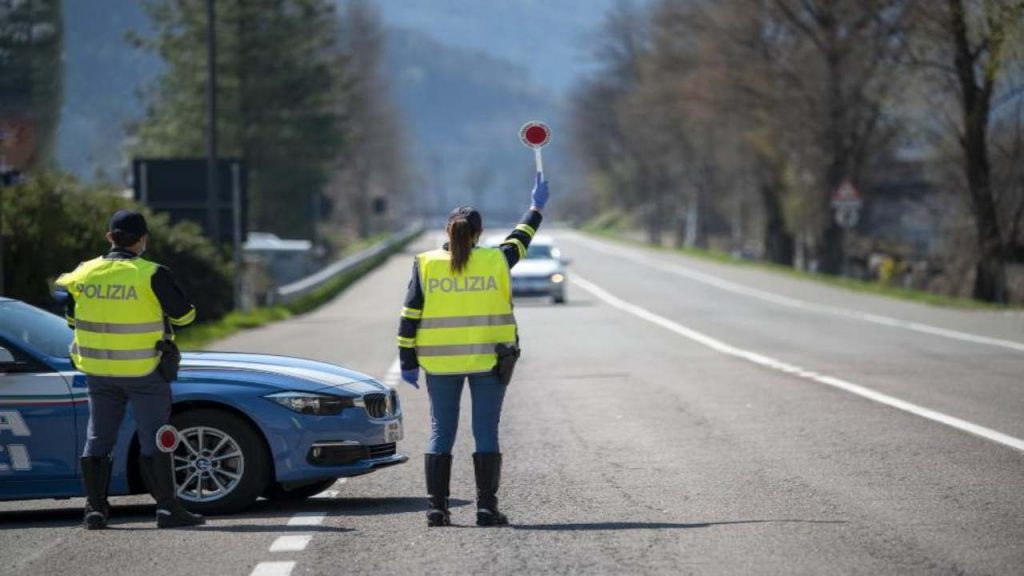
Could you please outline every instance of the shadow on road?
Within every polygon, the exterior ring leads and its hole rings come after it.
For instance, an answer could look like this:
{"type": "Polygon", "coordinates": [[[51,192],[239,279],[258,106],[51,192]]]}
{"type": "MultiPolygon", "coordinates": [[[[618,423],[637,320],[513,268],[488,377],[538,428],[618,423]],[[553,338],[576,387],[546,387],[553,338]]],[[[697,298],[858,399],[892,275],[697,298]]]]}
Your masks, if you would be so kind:
{"type": "MultiPolygon", "coordinates": [[[[261,512],[266,509],[268,513],[276,515],[282,511],[294,512],[309,511],[316,511],[334,515],[361,516],[367,516],[393,514],[401,514],[413,512],[426,512],[426,497],[405,497],[364,498],[313,498],[302,502],[292,503],[285,507],[280,503],[262,500],[244,512],[248,516],[265,516],[261,512]]],[[[450,499],[449,506],[453,508],[469,505],[472,501],[457,499],[450,499]]]]}
{"type": "MultiPolygon", "coordinates": [[[[320,512],[334,516],[368,516],[426,511],[426,497],[391,497],[387,498],[313,498],[304,501],[287,503],[265,500],[260,500],[242,513],[225,516],[210,516],[211,521],[222,519],[234,520],[279,518],[284,519],[297,512],[320,512]]],[[[0,531],[36,527],[75,526],[81,522],[82,509],[78,507],[9,511],[0,512],[0,531]]],[[[118,521],[151,519],[154,513],[154,504],[116,505],[112,507],[111,528],[115,528],[118,521]]],[[[251,532],[291,530],[280,525],[220,525],[212,524],[200,529],[230,532],[251,532]]],[[[469,500],[451,499],[449,505],[454,508],[471,504],[469,500]]],[[[297,526],[298,530],[310,530],[310,527],[297,526]]],[[[329,529],[333,531],[346,531],[346,529],[329,529]]]]}
{"type": "Polygon", "coordinates": [[[840,520],[762,519],[760,520],[745,520],[689,523],[643,522],[611,522],[571,523],[512,525],[511,528],[518,530],[556,531],[591,531],[614,530],[651,530],[674,529],[691,529],[730,525],[784,523],[831,524],[844,524],[848,521],[840,520]]]}
{"type": "MultiPolygon", "coordinates": [[[[0,512],[0,531],[22,529],[32,527],[46,527],[79,525],[82,521],[83,509],[78,507],[66,508],[0,512]]],[[[153,517],[155,510],[154,505],[112,506],[112,523],[122,519],[139,519],[145,517],[153,517]]]]}

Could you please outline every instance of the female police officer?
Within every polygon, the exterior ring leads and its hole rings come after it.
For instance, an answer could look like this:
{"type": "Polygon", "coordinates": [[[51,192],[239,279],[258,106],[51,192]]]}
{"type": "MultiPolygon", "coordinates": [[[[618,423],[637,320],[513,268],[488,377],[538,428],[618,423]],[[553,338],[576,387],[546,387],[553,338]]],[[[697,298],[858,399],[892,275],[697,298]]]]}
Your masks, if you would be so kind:
{"type": "Polygon", "coordinates": [[[512,311],[510,269],[523,257],[542,219],[541,212],[549,196],[547,183],[538,172],[533,192],[531,208],[499,248],[475,247],[483,230],[481,214],[471,207],[456,208],[449,216],[446,230],[449,241],[442,249],[419,254],[416,258],[402,314],[398,338],[403,380],[418,389],[419,366],[424,367],[431,408],[431,436],[428,451],[425,455],[425,472],[429,506],[427,517],[429,527],[450,525],[448,502],[452,454],[458,424],[460,400],[464,382],[468,377],[472,398],[472,420],[476,451],[473,456],[477,491],[477,526],[508,525],[508,518],[498,510],[496,493],[499,487],[502,457],[498,440],[498,428],[505,387],[497,373],[497,345],[516,347],[518,338],[512,311]]]}

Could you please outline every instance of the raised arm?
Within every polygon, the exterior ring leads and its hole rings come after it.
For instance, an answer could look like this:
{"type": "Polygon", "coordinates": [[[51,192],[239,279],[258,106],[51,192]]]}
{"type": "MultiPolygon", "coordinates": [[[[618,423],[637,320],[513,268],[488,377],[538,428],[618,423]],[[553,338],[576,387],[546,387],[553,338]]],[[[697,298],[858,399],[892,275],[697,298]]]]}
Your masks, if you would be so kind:
{"type": "Polygon", "coordinates": [[[549,194],[547,181],[543,179],[542,174],[537,172],[535,183],[531,196],[531,209],[525,213],[520,222],[501,244],[500,248],[503,252],[510,268],[525,256],[530,243],[536,234],[543,218],[541,212],[546,204],[549,194]]]}

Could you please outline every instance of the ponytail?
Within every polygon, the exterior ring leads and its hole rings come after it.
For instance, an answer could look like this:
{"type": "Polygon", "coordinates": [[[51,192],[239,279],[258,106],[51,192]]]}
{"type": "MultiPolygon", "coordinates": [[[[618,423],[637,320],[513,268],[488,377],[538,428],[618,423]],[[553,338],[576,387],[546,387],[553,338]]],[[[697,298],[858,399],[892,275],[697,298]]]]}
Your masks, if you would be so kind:
{"type": "Polygon", "coordinates": [[[470,257],[474,242],[475,236],[473,228],[470,222],[464,217],[451,219],[448,226],[449,244],[449,249],[451,254],[450,269],[453,274],[460,274],[466,267],[470,257]]]}

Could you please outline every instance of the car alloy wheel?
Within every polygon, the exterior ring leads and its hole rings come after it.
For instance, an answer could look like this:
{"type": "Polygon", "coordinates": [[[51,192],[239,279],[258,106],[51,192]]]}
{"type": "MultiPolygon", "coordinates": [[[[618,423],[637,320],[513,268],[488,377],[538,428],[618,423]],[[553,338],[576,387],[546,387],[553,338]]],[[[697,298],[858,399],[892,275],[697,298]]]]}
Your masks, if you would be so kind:
{"type": "Polygon", "coordinates": [[[174,454],[175,481],[179,498],[188,502],[209,502],[219,500],[232,492],[240,483],[245,472],[245,457],[239,444],[232,436],[221,430],[211,427],[195,426],[179,430],[181,442],[174,454]]]}

